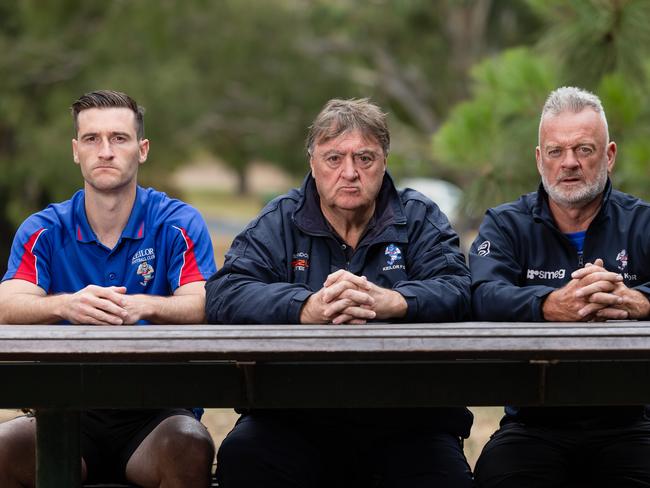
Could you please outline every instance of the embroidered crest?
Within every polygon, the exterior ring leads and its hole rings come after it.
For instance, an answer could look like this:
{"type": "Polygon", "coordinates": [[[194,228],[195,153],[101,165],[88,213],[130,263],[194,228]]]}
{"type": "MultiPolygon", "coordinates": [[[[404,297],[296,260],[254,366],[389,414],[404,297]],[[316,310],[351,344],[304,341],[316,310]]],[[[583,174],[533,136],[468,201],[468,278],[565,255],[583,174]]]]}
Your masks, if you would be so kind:
{"type": "Polygon", "coordinates": [[[623,271],[627,268],[628,262],[628,255],[626,249],[622,249],[617,255],[616,257],[616,261],[618,264],[618,269],[622,271],[623,271]]]}
{"type": "Polygon", "coordinates": [[[393,266],[394,264],[402,259],[402,252],[399,247],[398,247],[393,244],[391,244],[386,247],[385,254],[387,257],[387,261],[386,261],[389,266],[393,266]]]}
{"type": "Polygon", "coordinates": [[[139,283],[143,286],[146,286],[149,281],[153,279],[154,269],[149,263],[145,261],[146,262],[141,262],[138,266],[136,273],[144,279],[139,283]]]}

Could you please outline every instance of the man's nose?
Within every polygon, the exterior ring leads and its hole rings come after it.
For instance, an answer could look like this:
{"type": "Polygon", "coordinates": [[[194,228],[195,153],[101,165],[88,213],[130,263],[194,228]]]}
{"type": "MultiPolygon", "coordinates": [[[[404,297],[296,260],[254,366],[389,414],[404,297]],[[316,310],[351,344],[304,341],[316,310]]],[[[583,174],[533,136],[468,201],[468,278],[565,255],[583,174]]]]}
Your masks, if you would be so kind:
{"type": "Polygon", "coordinates": [[[103,159],[110,159],[114,156],[113,155],[112,147],[108,138],[103,138],[100,143],[99,152],[98,156],[103,159]]]}
{"type": "Polygon", "coordinates": [[[358,174],[355,167],[354,160],[352,155],[347,155],[344,159],[343,163],[342,172],[342,176],[349,180],[353,180],[357,178],[358,174]]]}
{"type": "Polygon", "coordinates": [[[564,156],[562,160],[562,166],[566,168],[574,168],[580,165],[580,162],[577,156],[575,151],[571,148],[567,149],[569,150],[564,151],[564,156]]]}

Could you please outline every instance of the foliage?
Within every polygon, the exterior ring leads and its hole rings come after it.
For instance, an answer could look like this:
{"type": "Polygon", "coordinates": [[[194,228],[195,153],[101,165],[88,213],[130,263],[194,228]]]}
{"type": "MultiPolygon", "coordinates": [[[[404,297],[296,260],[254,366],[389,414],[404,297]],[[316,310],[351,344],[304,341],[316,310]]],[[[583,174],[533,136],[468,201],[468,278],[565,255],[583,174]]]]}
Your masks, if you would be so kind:
{"type": "MultiPolygon", "coordinates": [[[[251,161],[262,158],[302,175],[307,167],[303,144],[307,127],[324,102],[333,97],[370,97],[389,113],[394,139],[390,164],[396,176],[434,173],[428,139],[442,124],[452,106],[468,94],[467,71],[477,60],[506,46],[532,42],[540,25],[538,17],[524,1],[394,0],[222,0],[218,2],[207,0],[62,0],[57,2],[21,1],[0,3],[0,162],[0,259],[2,262],[14,228],[30,213],[53,201],[66,199],[82,182],[70,156],[71,122],[67,107],[82,93],[103,87],[126,91],[147,108],[146,133],[152,144],[149,160],[141,171],[140,182],[168,189],[168,171],[206,150],[224,160],[242,175],[241,190],[245,190],[244,170],[251,161]]],[[[448,175],[462,180],[462,176],[452,171],[448,175]]]]}
{"type": "Polygon", "coordinates": [[[507,50],[479,64],[472,72],[471,99],[456,106],[433,140],[433,155],[440,163],[465,175],[465,208],[471,217],[478,219],[485,209],[513,199],[523,193],[535,190],[539,179],[535,165],[534,156],[540,112],[547,94],[559,86],[572,84],[592,90],[601,97],[608,117],[611,138],[618,142],[618,166],[614,178],[617,186],[645,198],[649,197],[647,168],[650,152],[646,141],[650,123],[647,90],[649,67],[650,11],[646,8],[647,2],[631,0],[576,0],[568,2],[556,0],[529,0],[529,5],[543,20],[547,27],[534,47],[507,50]]]}
{"type": "Polygon", "coordinates": [[[531,191],[530,181],[536,179],[536,168],[534,160],[534,149],[538,126],[538,113],[546,95],[556,84],[557,75],[550,69],[551,64],[542,58],[531,55],[530,49],[517,48],[483,62],[472,70],[473,90],[471,99],[457,106],[434,139],[434,155],[442,164],[462,168],[466,175],[465,201],[467,213],[471,216],[480,216],[485,208],[524,192],[531,191]]]}

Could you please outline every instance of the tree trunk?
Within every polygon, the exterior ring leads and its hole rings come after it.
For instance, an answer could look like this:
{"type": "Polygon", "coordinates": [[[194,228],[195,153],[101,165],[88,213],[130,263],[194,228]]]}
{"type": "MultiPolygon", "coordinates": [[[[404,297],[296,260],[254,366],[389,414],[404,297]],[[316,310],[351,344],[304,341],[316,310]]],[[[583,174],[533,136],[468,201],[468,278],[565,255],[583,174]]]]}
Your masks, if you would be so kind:
{"type": "Polygon", "coordinates": [[[238,186],[237,190],[239,195],[248,195],[250,191],[248,178],[247,171],[247,165],[243,165],[236,168],[238,179],[238,186]]]}

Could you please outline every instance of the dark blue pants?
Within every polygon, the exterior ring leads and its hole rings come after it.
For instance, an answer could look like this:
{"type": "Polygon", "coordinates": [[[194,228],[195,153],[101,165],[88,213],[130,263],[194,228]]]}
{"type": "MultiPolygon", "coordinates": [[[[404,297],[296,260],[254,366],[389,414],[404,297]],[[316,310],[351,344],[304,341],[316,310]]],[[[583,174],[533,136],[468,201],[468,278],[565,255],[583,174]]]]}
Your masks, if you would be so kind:
{"type": "Polygon", "coordinates": [[[222,488],[328,488],[332,487],[431,488],[472,488],[473,484],[471,472],[463,453],[460,438],[447,433],[431,432],[426,428],[400,427],[398,423],[383,425],[367,425],[334,419],[320,421],[302,417],[292,418],[281,415],[251,413],[242,416],[224,441],[217,455],[217,478],[222,488]]]}
{"type": "Polygon", "coordinates": [[[529,488],[582,487],[633,488],[650,487],[650,421],[640,420],[623,426],[604,428],[560,428],[524,425],[519,423],[507,423],[496,432],[485,446],[477,462],[475,473],[477,486],[481,488],[529,488]]]}

